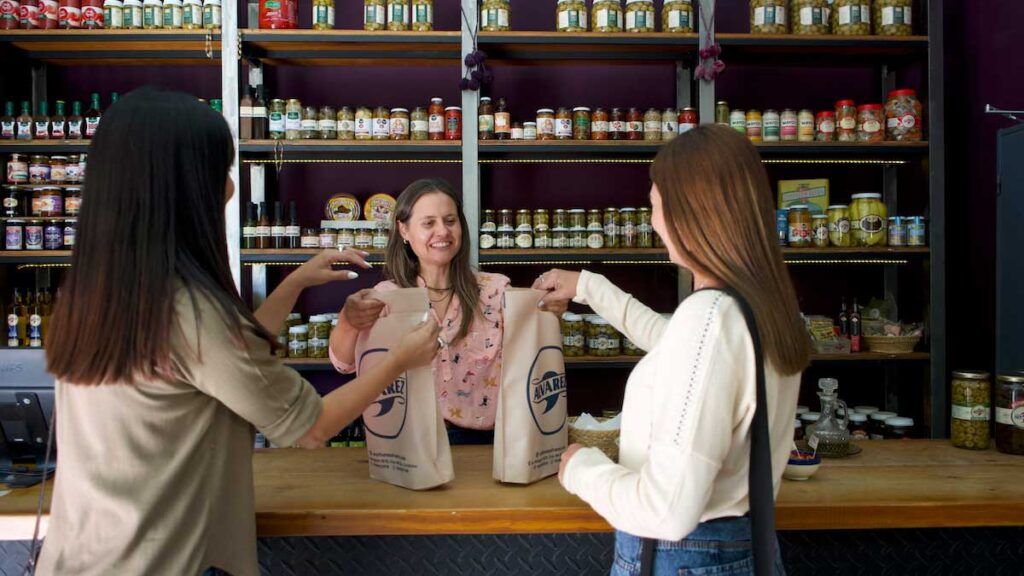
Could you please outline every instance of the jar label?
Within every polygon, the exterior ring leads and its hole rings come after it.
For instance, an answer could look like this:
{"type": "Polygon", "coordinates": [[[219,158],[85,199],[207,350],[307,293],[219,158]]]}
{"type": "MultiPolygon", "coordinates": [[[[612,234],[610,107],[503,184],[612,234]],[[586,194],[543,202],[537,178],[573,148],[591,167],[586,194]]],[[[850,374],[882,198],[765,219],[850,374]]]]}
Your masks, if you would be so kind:
{"type": "Polygon", "coordinates": [[[479,245],[481,249],[490,249],[494,247],[496,242],[495,237],[491,234],[486,234],[482,233],[479,237],[479,245]]]}
{"type": "Polygon", "coordinates": [[[307,342],[302,340],[289,340],[289,352],[298,352],[307,350],[308,346],[307,342]]]}
{"type": "Polygon", "coordinates": [[[411,129],[413,133],[428,133],[428,121],[424,120],[411,120],[411,129]]]}
{"type": "Polygon", "coordinates": [[[786,20],[785,13],[785,8],[781,6],[771,6],[767,7],[761,7],[755,8],[754,21],[756,26],[784,24],[786,20]]]}
{"type": "Polygon", "coordinates": [[[478,127],[480,132],[493,132],[495,125],[495,117],[492,115],[479,115],[478,120],[478,127]]]}
{"type": "Polygon", "coordinates": [[[913,128],[916,124],[916,118],[912,115],[904,115],[900,120],[900,124],[901,122],[903,128],[908,129],[913,128]]]}
{"type": "Polygon", "coordinates": [[[668,134],[674,134],[678,132],[679,126],[678,122],[670,120],[661,122],[661,132],[668,134]]]}
{"type": "Polygon", "coordinates": [[[669,28],[687,28],[691,27],[690,20],[690,13],[688,10],[674,9],[669,11],[669,28]]]}
{"type": "Polygon", "coordinates": [[[603,231],[602,233],[596,234],[592,233],[587,236],[587,247],[591,249],[600,249],[604,247],[604,236],[603,231]]]}
{"type": "Polygon", "coordinates": [[[620,340],[617,338],[611,338],[604,336],[599,336],[601,337],[588,339],[588,349],[598,351],[611,350],[616,350],[620,348],[620,340]]]}
{"type": "Polygon", "coordinates": [[[420,4],[415,6],[414,22],[417,24],[432,24],[433,20],[432,9],[432,5],[420,4]]]}
{"type": "Polygon", "coordinates": [[[372,121],[364,118],[356,118],[354,126],[354,132],[357,136],[361,135],[364,136],[368,136],[371,134],[372,126],[372,121]]]}
{"type": "Polygon", "coordinates": [[[269,132],[285,132],[285,122],[284,118],[282,114],[278,112],[271,112],[269,115],[269,132]]]}
{"type": "Polygon", "coordinates": [[[863,124],[862,129],[865,133],[878,133],[881,129],[881,124],[876,120],[868,120],[863,124]]]}
{"type": "Polygon", "coordinates": [[[838,19],[840,25],[846,25],[869,24],[870,5],[864,4],[862,5],[843,6],[838,9],[838,19]]]}
{"type": "Polygon", "coordinates": [[[996,417],[996,422],[1000,424],[1013,426],[1020,429],[1024,429],[1024,405],[1011,409],[998,407],[995,409],[996,417]]]}
{"type": "Polygon", "coordinates": [[[804,7],[800,9],[800,24],[805,26],[818,25],[822,25],[828,22],[828,8],[812,7],[804,7]]]}
{"type": "Polygon", "coordinates": [[[526,249],[527,248],[531,248],[533,244],[533,237],[531,233],[521,233],[521,232],[516,235],[515,239],[515,243],[517,247],[526,249]]]}
{"type": "Polygon", "coordinates": [[[442,115],[438,114],[430,114],[428,122],[428,129],[429,133],[443,133],[444,129],[444,119],[442,115]]]}
{"type": "Polygon", "coordinates": [[[388,16],[388,23],[398,23],[408,25],[409,23],[409,16],[408,7],[403,4],[392,4],[388,16]]]}
{"type": "Polygon", "coordinates": [[[632,30],[653,28],[655,19],[653,11],[641,10],[629,12],[626,13],[626,30],[632,30]]]}
{"type": "Polygon", "coordinates": [[[369,24],[374,24],[382,26],[384,25],[386,16],[383,8],[375,5],[370,5],[365,7],[364,21],[364,25],[369,24]]]}
{"type": "Polygon", "coordinates": [[[302,119],[300,122],[301,130],[306,131],[316,131],[318,126],[318,121],[315,119],[302,119]]]}
{"type": "Polygon", "coordinates": [[[5,250],[22,250],[23,234],[22,228],[19,224],[18,226],[8,225],[5,230],[5,250]]]}
{"type": "Polygon", "coordinates": [[[336,131],[337,127],[337,123],[336,120],[328,119],[322,119],[317,121],[318,130],[322,132],[336,131]]]}
{"type": "Polygon", "coordinates": [[[560,31],[574,28],[587,28],[587,19],[586,12],[584,11],[569,9],[571,10],[564,10],[559,12],[558,17],[558,28],[560,31]]]}
{"type": "Polygon", "coordinates": [[[298,131],[302,129],[302,120],[299,112],[287,112],[285,118],[285,131],[298,131]]]}
{"type": "Polygon", "coordinates": [[[572,119],[560,118],[556,120],[556,128],[555,135],[561,137],[572,137],[573,133],[573,126],[572,119]]]}
{"type": "Polygon", "coordinates": [[[399,117],[390,119],[390,135],[407,136],[409,133],[409,119],[399,117]]]}
{"type": "Polygon", "coordinates": [[[271,226],[256,226],[256,236],[261,237],[271,237],[271,226]]]}
{"type": "Polygon", "coordinates": [[[912,10],[910,6],[904,7],[882,7],[882,26],[897,25],[912,25],[912,10]]]}
{"type": "Polygon", "coordinates": [[[570,348],[583,348],[585,344],[585,339],[583,334],[568,334],[563,336],[563,346],[570,348]]]}
{"type": "Polygon", "coordinates": [[[314,236],[305,236],[301,238],[300,244],[301,248],[319,248],[319,238],[314,236]]]}
{"type": "Polygon", "coordinates": [[[335,20],[335,13],[333,5],[314,5],[313,20],[313,25],[325,25],[333,28],[335,20]]]}
{"type": "Polygon", "coordinates": [[[972,421],[987,421],[990,419],[989,408],[983,405],[977,405],[969,406],[954,404],[951,411],[953,419],[972,421]]]}
{"type": "Polygon", "coordinates": [[[488,9],[484,11],[485,26],[490,27],[507,28],[509,25],[509,15],[508,10],[501,8],[497,9],[488,9]]]}
{"type": "MultiPolygon", "coordinates": [[[[334,245],[344,248],[349,247],[353,247],[356,242],[355,236],[350,231],[339,234],[333,242],[334,245]]],[[[332,245],[327,247],[333,247],[332,245]]]]}
{"type": "Polygon", "coordinates": [[[852,130],[856,128],[856,120],[851,117],[845,117],[840,120],[840,128],[847,130],[852,130]]]}
{"type": "Polygon", "coordinates": [[[337,130],[341,132],[354,132],[355,124],[353,120],[349,119],[344,119],[337,122],[337,130]]]}
{"type": "Polygon", "coordinates": [[[601,28],[608,28],[621,29],[622,25],[620,20],[618,11],[607,8],[598,9],[596,16],[596,27],[601,28]]]}
{"type": "Polygon", "coordinates": [[[385,137],[390,135],[390,122],[389,118],[373,118],[372,136],[377,137],[385,137]]]}

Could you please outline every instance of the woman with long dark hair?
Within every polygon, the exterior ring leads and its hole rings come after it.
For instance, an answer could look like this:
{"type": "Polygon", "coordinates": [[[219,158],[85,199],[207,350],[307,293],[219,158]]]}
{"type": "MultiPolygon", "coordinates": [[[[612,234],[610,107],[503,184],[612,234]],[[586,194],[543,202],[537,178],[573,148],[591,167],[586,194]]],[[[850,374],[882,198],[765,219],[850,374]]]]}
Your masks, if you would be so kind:
{"type": "Polygon", "coordinates": [[[258,575],[251,457],[255,427],[280,446],[318,447],[361,413],[385,386],[410,367],[426,364],[437,353],[437,329],[431,321],[406,336],[383,363],[324,398],[273,355],[276,334],[303,287],[354,277],[351,272],[331,270],[334,263],[348,260],[365,265],[359,254],[323,253],[288,276],[256,314],[250,313],[231,280],[226,242],[225,202],[235,192],[228,176],[234,154],[229,127],[219,114],[185,94],[144,89],[127,95],[107,111],[92,143],[77,245],[56,306],[46,343],[48,368],[56,377],[57,474],[48,532],[37,567],[38,574],[198,574],[213,567],[238,576],[258,575]]]}
{"type": "Polygon", "coordinates": [[[509,279],[502,275],[478,272],[471,268],[469,258],[471,233],[462,210],[461,200],[446,181],[439,179],[422,179],[410,184],[397,199],[395,218],[386,252],[385,279],[372,290],[359,291],[348,298],[341,312],[337,329],[333,331],[330,342],[330,356],[339,372],[348,373],[354,371],[356,341],[360,331],[369,329],[384,311],[384,304],[374,297],[374,292],[413,287],[427,287],[435,318],[441,325],[441,337],[447,343],[434,361],[435,385],[443,416],[449,427],[449,437],[453,443],[480,444],[492,443],[496,412],[496,391],[501,372],[501,352],[503,321],[501,304],[509,279]]]}
{"type": "Polygon", "coordinates": [[[648,353],[629,376],[623,404],[619,463],[613,462],[596,449],[570,445],[563,455],[560,479],[567,490],[585,500],[617,530],[613,576],[641,574],[643,538],[657,540],[649,545],[652,574],[749,574],[758,560],[758,574],[784,571],[772,550],[775,540],[769,512],[789,455],[801,373],[809,361],[809,343],[789,276],[774,235],[774,200],[758,152],[745,137],[723,126],[702,126],[676,138],[659,152],[651,168],[652,225],[666,244],[671,262],[692,272],[696,291],[681,303],[668,321],[598,274],[550,270],[534,286],[551,292],[541,303],[551,311],[563,311],[570,300],[587,304],[648,353]],[[752,525],[759,538],[752,549],[752,525]]]}

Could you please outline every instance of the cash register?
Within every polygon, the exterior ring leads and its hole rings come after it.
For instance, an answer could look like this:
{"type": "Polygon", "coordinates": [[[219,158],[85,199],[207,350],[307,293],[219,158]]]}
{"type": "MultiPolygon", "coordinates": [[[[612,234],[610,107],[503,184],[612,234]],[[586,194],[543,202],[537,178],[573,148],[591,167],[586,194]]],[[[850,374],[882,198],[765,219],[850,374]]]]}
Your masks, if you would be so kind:
{"type": "Polygon", "coordinates": [[[0,485],[5,484],[11,487],[28,487],[39,483],[53,474],[56,460],[56,440],[51,441],[51,452],[47,464],[47,443],[53,421],[54,393],[54,378],[46,372],[44,351],[40,349],[0,349],[0,485]]]}

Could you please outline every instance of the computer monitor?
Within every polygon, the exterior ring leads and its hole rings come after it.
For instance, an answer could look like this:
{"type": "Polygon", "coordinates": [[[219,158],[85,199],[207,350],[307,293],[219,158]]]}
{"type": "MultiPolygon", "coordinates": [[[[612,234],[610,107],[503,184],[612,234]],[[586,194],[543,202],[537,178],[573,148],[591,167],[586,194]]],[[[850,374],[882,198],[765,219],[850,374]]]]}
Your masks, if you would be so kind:
{"type": "Polygon", "coordinates": [[[0,483],[21,487],[37,483],[52,473],[56,459],[56,441],[53,442],[49,459],[49,469],[45,470],[47,442],[50,428],[53,424],[54,390],[54,378],[46,372],[44,351],[36,349],[0,349],[0,483]]]}

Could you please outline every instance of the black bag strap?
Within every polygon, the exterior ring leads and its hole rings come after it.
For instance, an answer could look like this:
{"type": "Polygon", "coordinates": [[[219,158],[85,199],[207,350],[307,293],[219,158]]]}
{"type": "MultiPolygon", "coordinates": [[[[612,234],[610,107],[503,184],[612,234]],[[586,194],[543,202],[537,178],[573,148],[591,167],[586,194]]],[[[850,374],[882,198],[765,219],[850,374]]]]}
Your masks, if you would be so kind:
{"type": "MultiPolygon", "coordinates": [[[[732,290],[721,290],[736,300],[743,314],[751,337],[755,355],[756,385],[756,406],[751,428],[751,445],[748,481],[748,494],[751,523],[751,541],[754,564],[754,575],[767,576],[774,573],[775,551],[775,526],[774,493],[766,394],[766,382],[762,344],[753,311],[744,298],[732,290]]],[[[649,576],[653,575],[654,540],[644,538],[641,543],[640,576],[649,576]]]]}

